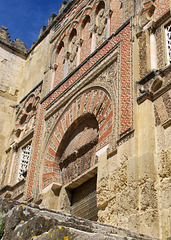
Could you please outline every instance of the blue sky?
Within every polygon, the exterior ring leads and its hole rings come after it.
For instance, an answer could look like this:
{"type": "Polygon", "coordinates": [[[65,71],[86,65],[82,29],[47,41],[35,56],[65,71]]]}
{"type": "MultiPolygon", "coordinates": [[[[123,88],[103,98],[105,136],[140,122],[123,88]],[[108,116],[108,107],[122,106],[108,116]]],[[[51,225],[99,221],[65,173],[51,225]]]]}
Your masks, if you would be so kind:
{"type": "Polygon", "coordinates": [[[18,38],[24,41],[27,48],[30,48],[31,44],[37,40],[39,33],[40,29],[43,25],[47,26],[48,20],[50,16],[53,12],[57,14],[63,0],[7,0],[0,0],[0,26],[3,26],[8,27],[8,31],[10,35],[12,41],[17,38],[18,38]]]}

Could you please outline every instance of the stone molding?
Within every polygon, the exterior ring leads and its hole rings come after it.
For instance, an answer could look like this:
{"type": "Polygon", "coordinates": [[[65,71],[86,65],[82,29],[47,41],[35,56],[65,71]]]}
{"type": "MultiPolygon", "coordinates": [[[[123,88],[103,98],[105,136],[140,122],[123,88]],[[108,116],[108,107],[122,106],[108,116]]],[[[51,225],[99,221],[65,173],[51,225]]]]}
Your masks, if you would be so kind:
{"type": "Polygon", "coordinates": [[[137,94],[138,96],[137,101],[139,105],[147,99],[151,100],[152,102],[154,101],[171,88],[171,83],[169,83],[169,80],[168,80],[171,67],[171,64],[164,69],[162,71],[161,69],[157,70],[153,70],[150,72],[144,77],[139,81],[137,83],[137,94]]]}
{"type": "Polygon", "coordinates": [[[13,185],[7,185],[0,189],[0,198],[6,198],[17,199],[24,195],[25,185],[25,179],[23,179],[17,183],[13,185]]]}

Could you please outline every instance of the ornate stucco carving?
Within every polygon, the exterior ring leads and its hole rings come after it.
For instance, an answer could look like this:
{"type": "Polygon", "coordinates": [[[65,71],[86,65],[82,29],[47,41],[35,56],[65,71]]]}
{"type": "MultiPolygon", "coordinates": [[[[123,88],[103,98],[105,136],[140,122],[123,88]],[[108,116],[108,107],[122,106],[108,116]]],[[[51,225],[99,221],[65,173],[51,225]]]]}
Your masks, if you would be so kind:
{"type": "Polygon", "coordinates": [[[27,96],[25,100],[24,100],[16,106],[15,105],[16,110],[15,125],[15,127],[12,132],[12,136],[11,141],[14,142],[18,143],[20,141],[27,135],[32,131],[33,131],[35,127],[37,110],[40,99],[41,85],[37,88],[27,96]]]}
{"type": "Polygon", "coordinates": [[[106,36],[106,29],[107,17],[105,15],[105,9],[100,9],[96,17],[96,45],[97,47],[101,45],[104,40],[105,42],[106,36]]]}
{"type": "Polygon", "coordinates": [[[156,0],[147,1],[149,0],[144,0],[143,2],[141,11],[139,15],[139,26],[142,28],[151,20],[154,13],[156,6],[155,8],[155,4],[154,1],[156,0]]]}
{"type": "MultiPolygon", "coordinates": [[[[46,119],[46,125],[44,142],[44,146],[47,146],[53,149],[57,152],[57,148],[54,144],[52,140],[51,141],[53,132],[59,141],[63,140],[62,139],[61,134],[59,130],[55,130],[58,123],[61,122],[62,124],[62,128],[66,131],[67,127],[65,118],[68,113],[70,123],[74,121],[73,109],[72,105],[76,104],[76,116],[79,116],[80,112],[81,104],[85,110],[90,98],[92,98],[88,109],[94,109],[94,111],[101,115],[103,113],[107,98],[104,102],[104,106],[98,109],[100,103],[96,102],[98,98],[102,100],[105,94],[105,91],[109,92],[112,101],[112,105],[108,109],[105,114],[109,115],[111,110],[115,114],[111,119],[106,126],[108,129],[113,123],[113,131],[111,131],[111,135],[103,140],[99,145],[98,143],[98,148],[102,148],[110,142],[109,149],[108,153],[110,154],[116,150],[116,143],[118,127],[118,121],[119,117],[117,112],[119,97],[119,88],[120,66],[120,61],[119,52],[119,48],[116,48],[112,55],[114,55],[112,59],[109,60],[108,57],[103,61],[99,64],[98,69],[99,73],[97,73],[96,67],[93,72],[96,73],[92,78],[93,79],[87,78],[87,86],[83,87],[82,83],[86,84],[85,80],[76,84],[72,90],[72,91],[76,91],[76,94],[71,98],[70,94],[65,95],[65,100],[62,95],[58,104],[52,105],[47,108],[48,112],[46,119]],[[62,106],[67,101],[65,108],[62,106]],[[99,92],[99,89],[107,89],[99,92]],[[90,97],[91,92],[94,94],[90,97]],[[83,98],[85,103],[83,105],[83,98]],[[62,105],[60,107],[60,101],[62,105]],[[100,96],[97,98],[98,94],[100,96]]],[[[51,153],[46,152],[48,149],[45,147],[46,151],[45,151],[42,156],[46,156],[46,160],[49,159],[49,161],[55,161],[55,157],[50,154],[51,153]]],[[[105,118],[100,120],[100,126],[103,126],[105,118]]],[[[101,136],[106,132],[106,127],[101,132],[101,136]]],[[[48,171],[43,170],[45,174],[53,170],[48,168],[48,171]]],[[[53,179],[49,180],[45,182],[45,186],[53,179]]]]}
{"type": "MultiPolygon", "coordinates": [[[[49,138],[47,137],[48,141],[45,148],[46,150],[44,154],[44,171],[43,178],[44,180],[43,185],[46,186],[53,181],[61,183],[61,173],[52,169],[56,168],[59,169],[58,165],[62,166],[66,164],[66,152],[68,152],[71,144],[66,148],[58,160],[58,155],[60,156],[59,150],[63,144],[62,142],[67,143],[63,140],[67,134],[67,129],[73,130],[73,124],[79,123],[79,119],[87,117],[89,120],[91,115],[98,122],[99,134],[99,142],[97,136],[80,146],[77,150],[78,154],[74,151],[67,154],[67,162],[71,157],[72,161],[75,157],[77,162],[81,161],[85,162],[85,169],[81,169],[81,173],[87,170],[95,164],[96,160],[95,156],[95,152],[108,144],[110,139],[110,134],[112,133],[113,113],[113,108],[109,97],[102,88],[95,86],[97,87],[90,87],[86,90],[82,91],[75,96],[67,105],[65,109],[61,113],[59,118],[54,121],[53,128],[49,138]],[[91,160],[87,166],[85,161],[87,161],[89,154],[92,156],[92,162],[91,160]],[[53,162],[53,167],[51,168],[45,163],[50,161],[53,162]],[[48,178],[48,174],[53,172],[51,178],[48,178]],[[93,147],[93,149],[89,149],[89,147],[93,147]],[[88,153],[84,151],[88,149],[88,153]],[[83,152],[83,156],[79,157],[83,152]],[[94,148],[95,144],[98,147],[94,148]],[[105,119],[109,119],[106,122],[105,119]],[[58,143],[60,144],[58,147],[58,143]]],[[[65,184],[69,181],[74,178],[75,174],[70,178],[67,172],[72,172],[70,169],[74,167],[72,162],[68,166],[66,171],[62,172],[63,180],[65,184]],[[70,180],[67,180],[68,176],[70,180]]],[[[87,140],[89,135],[89,130],[85,129],[88,135],[86,135],[86,132],[79,133],[85,135],[87,140]]],[[[94,131],[90,130],[90,132],[94,134],[94,131]]],[[[76,174],[76,175],[80,173],[79,170],[76,174]]],[[[49,122],[53,122],[50,119],[49,122]]],[[[46,131],[45,137],[47,133],[46,131]]]]}

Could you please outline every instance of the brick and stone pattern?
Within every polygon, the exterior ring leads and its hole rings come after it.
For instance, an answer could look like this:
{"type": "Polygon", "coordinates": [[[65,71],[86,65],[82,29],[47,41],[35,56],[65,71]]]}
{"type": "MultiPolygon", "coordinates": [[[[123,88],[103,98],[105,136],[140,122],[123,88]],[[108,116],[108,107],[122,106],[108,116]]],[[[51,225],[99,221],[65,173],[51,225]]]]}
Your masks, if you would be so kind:
{"type": "Polygon", "coordinates": [[[82,34],[81,36],[82,42],[81,46],[80,61],[81,62],[87,57],[90,55],[91,51],[91,40],[92,42],[91,32],[89,31],[90,27],[90,18],[89,14],[90,10],[87,10],[85,14],[85,16],[83,20],[82,21],[82,34]]]}
{"type": "Polygon", "coordinates": [[[44,187],[52,182],[52,175],[54,180],[61,183],[60,168],[60,164],[59,160],[65,162],[67,157],[71,156],[72,163],[68,165],[67,169],[63,169],[62,171],[65,178],[64,183],[70,182],[74,178],[75,178],[85,171],[92,167],[96,163],[95,150],[91,149],[96,145],[96,152],[102,148],[109,143],[109,139],[112,132],[112,127],[113,109],[110,98],[101,90],[98,89],[94,90],[90,90],[81,95],[77,100],[72,103],[67,110],[58,123],[53,132],[47,147],[47,153],[45,159],[45,165],[43,177],[43,183],[44,187]],[[63,145],[68,141],[68,136],[73,140],[67,143],[66,150],[63,145]],[[80,170],[77,169],[73,170],[74,166],[80,168],[80,170]],[[81,141],[82,143],[80,147],[77,141],[81,141]],[[74,129],[77,129],[78,134],[74,133],[74,129]],[[89,156],[90,156],[91,162],[88,163],[89,156]],[[72,159],[78,159],[74,163],[72,159]],[[82,123],[85,121],[86,126],[82,123]],[[83,124],[79,126],[79,122],[83,124]],[[76,134],[75,139],[73,134],[76,134]],[[74,152],[77,152],[74,157],[74,152]],[[54,168],[50,167],[54,165],[54,168]]]}
{"type": "Polygon", "coordinates": [[[157,20],[161,17],[167,12],[169,11],[170,7],[170,0],[156,0],[155,3],[156,9],[154,13],[153,19],[156,21],[157,20]]]}
{"type": "MultiPolygon", "coordinates": [[[[122,15],[125,10],[121,7],[122,5],[119,0],[110,2],[107,0],[105,1],[94,1],[90,3],[88,8],[83,8],[78,17],[74,12],[75,20],[70,21],[70,17],[71,13],[67,14],[65,19],[68,18],[69,22],[62,29],[57,37],[57,41],[53,40],[55,39],[55,34],[52,38],[52,41],[55,41],[55,43],[53,55],[52,66],[57,63],[54,86],[63,80],[63,76],[66,76],[87,57],[98,47],[106,40],[107,36],[107,32],[109,32],[108,37],[118,29],[123,23],[122,15]],[[63,70],[66,74],[62,75],[63,70]],[[106,23],[110,20],[110,24],[106,23]],[[66,62],[67,67],[64,66],[66,62]],[[117,21],[114,20],[117,18],[117,21]]],[[[81,0],[78,5],[74,6],[77,10],[82,3],[81,0]]],[[[127,6],[127,10],[131,9],[128,3],[127,6]]],[[[63,25],[64,20],[59,24],[63,25]]],[[[127,17],[126,21],[130,17],[127,17]]]]}
{"type": "Polygon", "coordinates": [[[121,93],[122,98],[121,103],[121,116],[122,126],[120,132],[121,133],[125,131],[130,127],[131,117],[131,110],[129,106],[126,104],[130,104],[130,100],[128,101],[127,102],[125,98],[128,96],[131,97],[131,86],[130,81],[131,67],[129,63],[130,63],[131,57],[131,53],[129,41],[130,37],[130,26],[128,25],[122,32],[120,35],[115,37],[117,38],[112,38],[104,47],[97,52],[97,54],[93,55],[89,61],[88,61],[82,66],[66,81],[53,93],[49,97],[46,101],[46,104],[49,104],[64,91],[85,73],[86,73],[91,66],[96,63],[99,59],[103,57],[104,53],[107,53],[113,45],[117,44],[120,40],[123,41],[122,54],[121,60],[124,60],[122,61],[121,72],[121,87],[122,95],[121,93]],[[127,112],[124,113],[125,110],[129,112],[125,113],[127,112]]]}
{"type": "Polygon", "coordinates": [[[115,32],[122,24],[124,22],[123,17],[123,8],[121,7],[122,5],[123,4],[119,1],[111,1],[111,8],[113,11],[111,18],[110,30],[111,34],[115,32]],[[116,15],[117,17],[117,22],[116,19],[116,15]]]}

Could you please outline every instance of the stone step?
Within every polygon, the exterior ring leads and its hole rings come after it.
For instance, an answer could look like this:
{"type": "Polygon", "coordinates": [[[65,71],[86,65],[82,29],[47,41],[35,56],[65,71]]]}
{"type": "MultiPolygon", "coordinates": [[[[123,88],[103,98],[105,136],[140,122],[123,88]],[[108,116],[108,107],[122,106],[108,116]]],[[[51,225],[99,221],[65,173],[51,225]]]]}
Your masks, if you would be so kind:
{"type": "Polygon", "coordinates": [[[57,211],[41,208],[37,205],[31,204],[25,202],[21,202],[4,199],[0,199],[0,209],[1,217],[3,221],[4,225],[4,229],[3,240],[16,240],[20,239],[25,240],[33,240],[37,239],[42,240],[58,240],[56,239],[65,240],[103,240],[151,240],[156,238],[151,238],[148,236],[132,232],[128,230],[117,227],[111,226],[96,222],[91,221],[77,217],[64,213],[57,211]]]}

